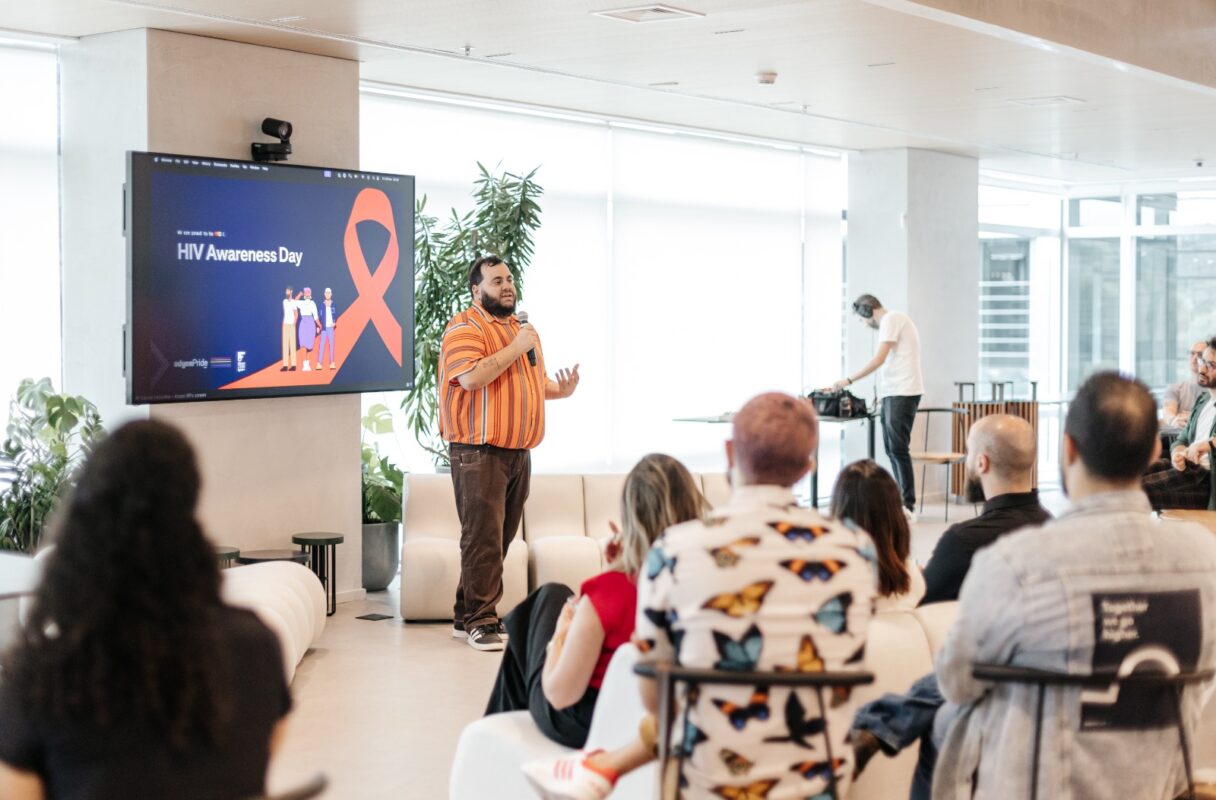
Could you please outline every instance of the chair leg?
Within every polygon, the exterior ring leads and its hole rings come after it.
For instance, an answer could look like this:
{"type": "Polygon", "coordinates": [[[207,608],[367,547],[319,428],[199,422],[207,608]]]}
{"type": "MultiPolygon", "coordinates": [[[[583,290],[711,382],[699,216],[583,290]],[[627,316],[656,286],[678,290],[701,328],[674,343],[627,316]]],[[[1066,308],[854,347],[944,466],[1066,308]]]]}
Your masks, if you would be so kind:
{"type": "Polygon", "coordinates": [[[1175,701],[1174,707],[1188,788],[1187,800],[1196,800],[1195,788],[1192,763],[1188,740],[1182,716],[1182,687],[1176,684],[1174,687],[1175,701]]]}
{"type": "Polygon", "coordinates": [[[950,500],[950,473],[951,465],[947,462],[945,465],[944,502],[945,513],[944,520],[948,522],[948,515],[950,500]]]}
{"type": "Polygon", "coordinates": [[[1038,783],[1040,760],[1042,722],[1046,687],[1045,683],[1039,683],[1037,703],[1033,753],[1032,758],[1031,791],[1031,800],[1037,800],[1038,794],[1038,783]]]}
{"type": "MultiPolygon", "coordinates": [[[[825,751],[829,772],[829,795],[834,800],[839,800],[838,790],[832,752],[828,719],[823,698],[823,686],[816,686],[816,692],[820,716],[824,724],[823,734],[825,745],[825,751]]],[[[795,691],[792,687],[790,691],[795,691]]]]}
{"type": "Polygon", "coordinates": [[[925,493],[926,483],[927,463],[922,466],[922,474],[921,485],[922,487],[919,513],[923,515],[924,511],[925,493]]]}

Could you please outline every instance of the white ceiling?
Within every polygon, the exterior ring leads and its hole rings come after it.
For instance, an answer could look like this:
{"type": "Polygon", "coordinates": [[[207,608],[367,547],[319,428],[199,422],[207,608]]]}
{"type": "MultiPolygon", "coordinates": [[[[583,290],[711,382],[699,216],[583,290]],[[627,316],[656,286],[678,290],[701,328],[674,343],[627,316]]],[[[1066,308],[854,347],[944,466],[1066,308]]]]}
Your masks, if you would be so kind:
{"type": "Polygon", "coordinates": [[[1004,31],[953,22],[942,14],[902,13],[917,4],[875,0],[673,0],[672,4],[705,14],[689,20],[634,24],[595,17],[589,12],[634,4],[634,0],[248,0],[6,0],[0,7],[0,28],[74,37],[147,26],[360,60],[366,80],[839,148],[924,147],[978,156],[984,168],[1060,179],[1075,183],[1205,175],[1191,163],[1198,156],[1215,162],[1216,90],[1004,31]],[[1078,102],[1039,106],[1014,101],[1055,96],[1075,98],[1078,102]],[[775,86],[759,86],[755,76],[765,70],[779,73],[775,86]]]}

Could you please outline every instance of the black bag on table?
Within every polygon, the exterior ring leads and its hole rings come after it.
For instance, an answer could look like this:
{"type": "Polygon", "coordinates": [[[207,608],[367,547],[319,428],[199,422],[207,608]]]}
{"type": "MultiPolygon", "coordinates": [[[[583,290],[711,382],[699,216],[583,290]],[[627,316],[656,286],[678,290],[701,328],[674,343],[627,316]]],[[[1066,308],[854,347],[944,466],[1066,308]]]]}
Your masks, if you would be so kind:
{"type": "Polygon", "coordinates": [[[845,389],[837,391],[813,391],[809,397],[818,415],[830,417],[849,418],[858,418],[867,416],[866,402],[845,389]]]}

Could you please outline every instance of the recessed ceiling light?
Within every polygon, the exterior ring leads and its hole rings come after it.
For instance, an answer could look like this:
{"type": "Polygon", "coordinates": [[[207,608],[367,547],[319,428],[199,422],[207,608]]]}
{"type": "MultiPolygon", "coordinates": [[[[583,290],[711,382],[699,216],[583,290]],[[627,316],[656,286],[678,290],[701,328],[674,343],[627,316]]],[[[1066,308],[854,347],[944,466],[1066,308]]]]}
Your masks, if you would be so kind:
{"type": "Polygon", "coordinates": [[[747,29],[732,29],[716,31],[713,32],[714,35],[722,35],[733,34],[743,32],[747,29]]]}
{"type": "Polygon", "coordinates": [[[895,65],[896,62],[889,62],[882,62],[870,63],[865,66],[869,67],[883,67],[895,65]]]}
{"type": "Polygon", "coordinates": [[[661,3],[598,11],[593,11],[592,15],[633,23],[653,22],[703,17],[705,14],[678,8],[661,3]]]}
{"type": "Polygon", "coordinates": [[[997,86],[989,86],[975,87],[972,91],[978,92],[989,91],[999,89],[1002,87],[997,86]]]}
{"type": "Polygon", "coordinates": [[[306,17],[299,15],[287,15],[289,16],[284,16],[272,18],[269,21],[273,23],[284,23],[304,21],[306,17]]]}
{"type": "Polygon", "coordinates": [[[1008,102],[1026,106],[1037,107],[1067,105],[1085,103],[1084,99],[1063,95],[1048,96],[1019,98],[1010,99],[1008,102]]]}

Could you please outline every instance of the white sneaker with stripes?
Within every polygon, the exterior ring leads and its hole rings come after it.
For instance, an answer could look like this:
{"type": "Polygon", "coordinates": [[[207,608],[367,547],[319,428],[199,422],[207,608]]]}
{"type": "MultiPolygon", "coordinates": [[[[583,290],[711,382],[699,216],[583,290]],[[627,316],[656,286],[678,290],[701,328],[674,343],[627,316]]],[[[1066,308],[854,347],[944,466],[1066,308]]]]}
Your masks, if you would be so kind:
{"type": "Polygon", "coordinates": [[[532,761],[522,765],[522,771],[531,785],[544,800],[605,800],[613,790],[615,779],[587,763],[588,757],[599,751],[589,752],[579,751],[570,756],[555,761],[551,760],[532,761]]]}

